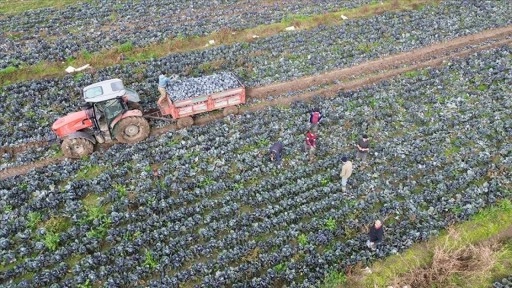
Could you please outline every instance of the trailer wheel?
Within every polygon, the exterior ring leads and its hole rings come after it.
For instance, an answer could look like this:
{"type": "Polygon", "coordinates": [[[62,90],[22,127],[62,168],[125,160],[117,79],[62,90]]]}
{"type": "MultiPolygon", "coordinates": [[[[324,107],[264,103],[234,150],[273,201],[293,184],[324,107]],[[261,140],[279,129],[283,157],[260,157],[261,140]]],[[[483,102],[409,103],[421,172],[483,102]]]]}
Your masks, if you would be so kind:
{"type": "Polygon", "coordinates": [[[193,118],[189,116],[187,117],[185,117],[178,119],[177,123],[177,127],[180,129],[192,126],[194,122],[193,118]]]}
{"type": "Polygon", "coordinates": [[[238,114],[239,110],[237,106],[229,106],[231,107],[227,107],[223,109],[223,115],[226,116],[230,115],[234,115],[238,114]]]}
{"type": "Polygon", "coordinates": [[[69,138],[62,141],[61,148],[63,153],[65,157],[70,158],[80,158],[92,154],[94,148],[94,144],[90,141],[84,138],[77,138],[69,139],[69,138]]]}
{"type": "Polygon", "coordinates": [[[148,121],[142,117],[132,116],[120,120],[115,126],[113,130],[114,135],[115,139],[122,143],[126,143],[128,144],[140,142],[148,137],[150,132],[150,127],[148,121]]]}

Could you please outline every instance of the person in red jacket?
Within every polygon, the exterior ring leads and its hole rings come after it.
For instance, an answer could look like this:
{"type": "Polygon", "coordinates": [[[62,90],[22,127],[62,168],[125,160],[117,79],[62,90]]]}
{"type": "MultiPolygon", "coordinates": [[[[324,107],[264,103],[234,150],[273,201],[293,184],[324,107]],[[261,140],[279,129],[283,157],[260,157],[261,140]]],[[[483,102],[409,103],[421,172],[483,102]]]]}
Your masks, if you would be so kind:
{"type": "Polygon", "coordinates": [[[315,129],[321,120],[322,118],[322,114],[318,108],[314,108],[310,113],[310,120],[311,128],[314,129],[315,129]]]}
{"type": "Polygon", "coordinates": [[[305,144],[305,148],[306,152],[309,152],[310,158],[310,160],[313,160],[314,154],[314,152],[316,148],[317,135],[315,134],[310,130],[306,133],[305,144]]]}

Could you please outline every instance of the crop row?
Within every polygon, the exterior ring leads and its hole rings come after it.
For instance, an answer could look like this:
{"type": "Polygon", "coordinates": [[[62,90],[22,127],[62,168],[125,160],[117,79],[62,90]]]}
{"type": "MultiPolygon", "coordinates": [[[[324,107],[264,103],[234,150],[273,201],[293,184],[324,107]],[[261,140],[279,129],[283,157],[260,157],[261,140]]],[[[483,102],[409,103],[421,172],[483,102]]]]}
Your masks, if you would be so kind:
{"type": "Polygon", "coordinates": [[[156,86],[158,76],[161,71],[186,76],[197,76],[219,71],[232,71],[241,78],[246,86],[252,87],[318,73],[349,66],[386,55],[409,50],[435,42],[473,33],[489,28],[510,24],[510,17],[512,6],[508,1],[472,1],[463,7],[456,1],[444,1],[436,6],[426,6],[423,10],[381,14],[364,19],[354,19],[332,27],[320,27],[315,29],[282,34],[248,43],[241,43],[219,46],[203,50],[172,54],[166,57],[149,61],[98,69],[94,74],[84,73],[51,79],[30,81],[4,86],[0,93],[0,111],[3,116],[0,120],[0,146],[11,145],[23,142],[46,139],[52,135],[50,128],[53,121],[65,114],[79,109],[83,102],[80,95],[80,88],[97,81],[116,77],[124,80],[127,86],[131,86],[143,95],[143,105],[148,108],[154,108],[158,93],[156,86]]]}
{"type": "Polygon", "coordinates": [[[115,145],[103,154],[94,154],[88,159],[78,162],[66,162],[3,181],[0,185],[0,203],[3,225],[0,231],[1,283],[16,287],[44,286],[63,287],[87,283],[101,286],[120,287],[128,284],[173,287],[179,285],[226,285],[259,287],[287,283],[291,286],[315,286],[329,269],[396,253],[418,241],[422,241],[453,222],[466,219],[480,209],[510,195],[503,187],[510,184],[510,172],[502,169],[511,165],[509,137],[512,126],[508,111],[512,108],[509,86],[510,68],[501,70],[496,67],[510,67],[510,47],[480,53],[436,69],[423,70],[358,91],[340,94],[337,98],[311,104],[320,106],[326,117],[320,128],[319,148],[314,163],[309,163],[301,149],[309,105],[298,102],[288,109],[271,108],[258,113],[230,117],[203,127],[195,127],[148,140],[135,146],[115,145]],[[343,155],[353,155],[353,144],[363,131],[371,135],[370,167],[361,170],[358,162],[347,193],[342,193],[338,182],[339,158],[343,155]],[[365,235],[360,229],[377,218],[386,218],[386,243],[379,251],[369,251],[364,248],[365,235]],[[269,145],[280,139],[286,144],[283,166],[277,167],[264,156],[269,145]],[[152,168],[158,169],[163,177],[158,179],[153,177],[152,168]]]}
{"type": "Polygon", "coordinates": [[[226,1],[219,3],[208,1],[196,1],[192,3],[181,1],[121,2],[101,1],[72,5],[59,9],[50,8],[27,11],[19,15],[5,17],[0,20],[0,30],[6,34],[5,42],[0,46],[0,69],[11,65],[16,66],[24,63],[33,64],[43,61],[63,61],[83,53],[91,53],[111,48],[124,43],[125,47],[139,47],[173,38],[196,36],[202,36],[223,29],[239,30],[265,24],[279,22],[294,14],[303,15],[319,14],[365,4],[372,1],[362,0],[357,2],[344,0],[336,1],[317,1],[301,0],[292,2],[244,1],[226,1]]]}

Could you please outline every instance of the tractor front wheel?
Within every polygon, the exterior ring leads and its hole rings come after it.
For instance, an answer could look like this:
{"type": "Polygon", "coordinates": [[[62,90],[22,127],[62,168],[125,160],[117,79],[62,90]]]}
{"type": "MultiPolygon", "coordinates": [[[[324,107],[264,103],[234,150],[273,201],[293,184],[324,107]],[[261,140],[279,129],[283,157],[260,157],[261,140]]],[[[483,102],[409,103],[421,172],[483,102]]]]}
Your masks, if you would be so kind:
{"type": "Polygon", "coordinates": [[[185,117],[178,119],[177,123],[177,127],[180,129],[192,126],[194,122],[193,118],[189,116],[185,117]]]}
{"type": "Polygon", "coordinates": [[[70,158],[80,158],[89,155],[93,152],[94,146],[92,142],[87,139],[83,138],[74,138],[72,139],[64,139],[61,146],[62,151],[65,157],[70,158]]]}
{"type": "Polygon", "coordinates": [[[148,137],[150,132],[150,128],[149,124],[145,118],[141,117],[132,116],[120,120],[115,126],[113,130],[115,139],[122,143],[126,143],[128,144],[140,142],[148,137]]]}

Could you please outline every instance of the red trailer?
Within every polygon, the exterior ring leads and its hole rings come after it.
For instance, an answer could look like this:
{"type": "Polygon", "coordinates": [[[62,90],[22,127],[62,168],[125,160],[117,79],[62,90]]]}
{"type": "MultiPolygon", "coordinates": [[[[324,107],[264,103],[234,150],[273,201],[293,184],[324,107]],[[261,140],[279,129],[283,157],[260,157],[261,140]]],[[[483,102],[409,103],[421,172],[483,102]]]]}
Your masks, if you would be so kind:
{"type": "Polygon", "coordinates": [[[192,116],[197,114],[222,109],[224,116],[238,113],[238,109],[237,105],[244,104],[246,100],[246,95],[245,86],[238,80],[239,87],[207,95],[203,95],[186,99],[173,101],[172,96],[167,93],[167,97],[159,99],[157,103],[160,111],[152,113],[146,114],[145,117],[150,118],[160,119],[164,116],[170,115],[174,119],[176,119],[178,128],[182,128],[190,126],[194,123],[192,116]]]}

